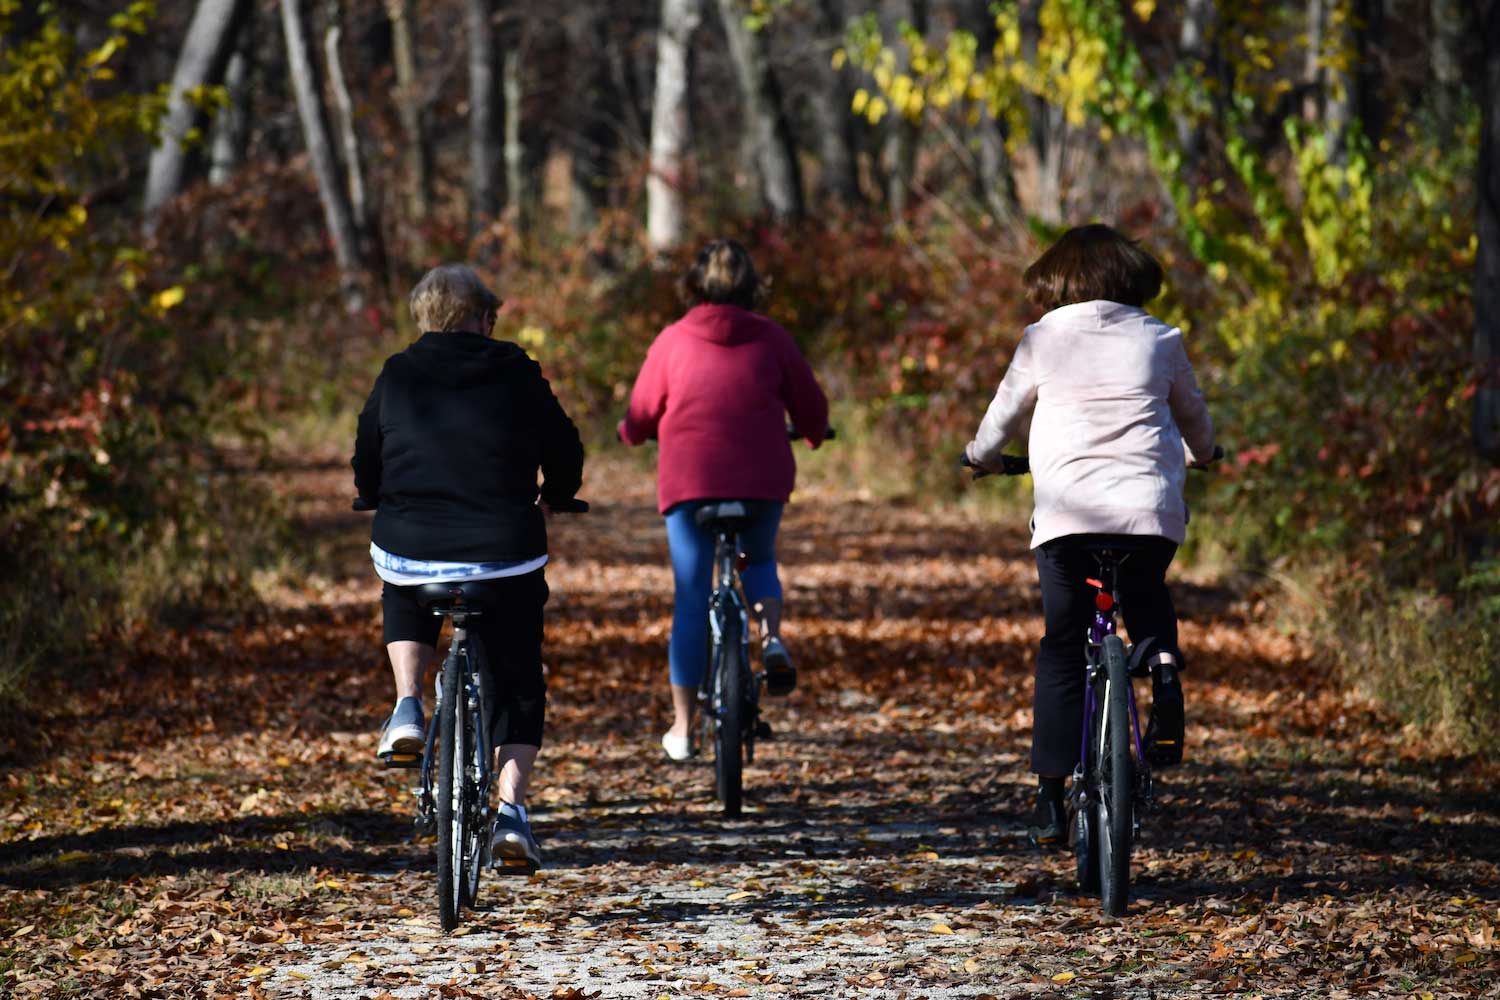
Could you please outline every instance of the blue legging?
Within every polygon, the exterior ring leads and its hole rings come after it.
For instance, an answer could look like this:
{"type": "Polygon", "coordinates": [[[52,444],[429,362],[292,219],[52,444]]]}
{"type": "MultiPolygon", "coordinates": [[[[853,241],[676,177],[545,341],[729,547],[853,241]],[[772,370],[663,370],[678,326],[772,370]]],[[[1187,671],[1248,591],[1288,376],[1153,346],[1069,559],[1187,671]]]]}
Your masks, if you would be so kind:
{"type": "MultiPolygon", "coordinates": [[[[697,687],[701,682],[707,665],[709,634],[707,617],[713,576],[714,537],[694,522],[697,509],[712,501],[686,501],[671,508],[665,518],[675,584],[675,608],[669,650],[671,684],[697,687]]],[[[784,505],[777,503],[763,504],[764,513],[741,534],[741,543],[748,561],[741,575],[745,596],[753,604],[764,599],[781,599],[782,593],[775,558],[775,540],[784,505]]]]}

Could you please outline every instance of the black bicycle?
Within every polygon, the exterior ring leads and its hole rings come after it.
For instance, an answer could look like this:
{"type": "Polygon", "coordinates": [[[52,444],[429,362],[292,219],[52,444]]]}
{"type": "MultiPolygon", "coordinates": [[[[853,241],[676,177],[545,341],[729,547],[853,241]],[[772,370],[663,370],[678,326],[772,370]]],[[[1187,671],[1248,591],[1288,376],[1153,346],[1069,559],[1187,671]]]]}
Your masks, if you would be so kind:
{"type": "MultiPolygon", "coordinates": [[[[696,523],[715,537],[713,588],[709,604],[709,662],[698,694],[703,743],[714,748],[715,791],[726,816],[740,817],[743,807],[743,771],[745,764],[754,762],[755,742],[771,732],[759,717],[760,696],[764,685],[764,672],[753,668],[750,654],[748,605],[739,576],[745,564],[740,534],[763,513],[766,503],[749,500],[729,500],[710,503],[696,511],[696,523]]],[[[803,434],[788,426],[788,437],[795,440],[803,434]]],[[[828,428],[824,441],[835,438],[834,428],[828,428]]]]}
{"type": "MultiPolygon", "coordinates": [[[[420,785],[413,790],[418,800],[416,823],[419,833],[437,833],[437,899],[440,925],[445,932],[457,926],[462,909],[473,907],[478,894],[480,874],[489,859],[490,838],[496,815],[492,802],[496,774],[489,722],[496,699],[481,640],[469,631],[470,620],[483,616],[493,600],[489,581],[453,581],[417,585],[417,601],[434,615],[451,619],[453,629],[437,680],[435,706],[422,755],[391,753],[382,757],[387,768],[420,769],[420,785]]],[[[500,874],[528,876],[536,871],[534,863],[522,858],[504,858],[500,874]]],[[[586,501],[575,500],[550,508],[557,513],[584,513],[590,508],[586,501]]]]}
{"type": "MultiPolygon", "coordinates": [[[[1100,893],[1102,910],[1115,917],[1125,914],[1129,899],[1131,848],[1140,831],[1140,816],[1155,808],[1154,788],[1136,703],[1133,679],[1151,676],[1147,660],[1157,643],[1154,637],[1143,637],[1128,647],[1116,631],[1121,604],[1118,586],[1119,569],[1133,552],[1128,540],[1087,547],[1098,565],[1098,575],[1086,580],[1095,590],[1095,615],[1087,633],[1082,746],[1072,779],[1069,800],[1073,814],[1070,825],[1080,889],[1100,893]]],[[[1017,476],[1031,471],[1027,457],[1001,455],[1001,468],[993,470],[974,466],[965,455],[959,462],[978,479],[991,472],[1017,476]]],[[[1224,451],[1216,447],[1211,462],[1222,457],[1224,451]]]]}

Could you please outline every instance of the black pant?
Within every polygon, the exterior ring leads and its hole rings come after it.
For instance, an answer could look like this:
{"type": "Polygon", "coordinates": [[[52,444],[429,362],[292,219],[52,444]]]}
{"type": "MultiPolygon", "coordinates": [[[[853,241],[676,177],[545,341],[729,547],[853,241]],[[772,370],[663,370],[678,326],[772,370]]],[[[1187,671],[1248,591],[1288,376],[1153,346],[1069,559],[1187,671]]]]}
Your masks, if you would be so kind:
{"type": "Polygon", "coordinates": [[[1095,590],[1086,580],[1099,577],[1099,565],[1083,545],[1106,542],[1130,546],[1131,554],[1120,564],[1118,586],[1125,627],[1132,642],[1155,636],[1159,651],[1172,653],[1182,665],[1178,643],[1177,618],[1164,576],[1178,548],[1169,538],[1084,533],[1056,538],[1034,550],[1043,598],[1045,628],[1036,663],[1032,757],[1032,771],[1044,776],[1065,776],[1073,773],[1081,750],[1087,631],[1093,620],[1095,590]]]}
{"type": "MultiPolygon", "coordinates": [[[[524,575],[484,581],[486,592],[482,615],[470,619],[469,632],[481,640],[490,683],[486,692],[492,710],[491,731],[493,745],[520,744],[541,747],[544,727],[546,686],[542,670],[543,608],[550,594],[542,569],[524,575]]],[[[416,598],[416,587],[385,584],[382,593],[385,643],[407,639],[436,647],[442,620],[420,606],[416,598]]]]}

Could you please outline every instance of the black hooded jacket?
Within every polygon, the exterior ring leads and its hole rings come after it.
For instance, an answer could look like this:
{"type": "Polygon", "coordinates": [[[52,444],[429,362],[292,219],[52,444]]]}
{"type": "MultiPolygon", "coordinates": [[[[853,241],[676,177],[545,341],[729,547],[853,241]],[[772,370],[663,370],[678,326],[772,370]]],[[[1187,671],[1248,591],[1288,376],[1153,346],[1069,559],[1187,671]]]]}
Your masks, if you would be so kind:
{"type": "Polygon", "coordinates": [[[552,392],[538,365],[517,345],[469,332],[429,332],[401,353],[388,358],[359,417],[353,467],[357,494],[365,504],[377,506],[371,537],[383,550],[412,559],[475,562],[528,560],[547,552],[545,525],[536,497],[555,503],[571,500],[581,483],[583,450],[578,432],[552,392]],[[538,469],[544,478],[539,492],[538,469]]]}

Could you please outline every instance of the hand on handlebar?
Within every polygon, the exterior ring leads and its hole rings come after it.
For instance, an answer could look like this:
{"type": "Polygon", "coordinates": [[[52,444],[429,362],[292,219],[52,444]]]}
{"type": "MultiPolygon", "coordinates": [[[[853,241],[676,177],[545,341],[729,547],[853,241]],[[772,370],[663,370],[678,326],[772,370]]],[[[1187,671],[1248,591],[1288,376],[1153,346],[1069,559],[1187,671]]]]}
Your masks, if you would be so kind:
{"type": "Polygon", "coordinates": [[[1189,468],[1200,471],[1206,470],[1212,465],[1224,459],[1225,455],[1224,448],[1216,443],[1210,456],[1206,459],[1199,459],[1189,464],[1189,468]]]}
{"type": "Polygon", "coordinates": [[[1021,475],[1029,473],[1030,469],[1028,456],[1003,455],[999,456],[999,468],[995,468],[973,461],[966,452],[961,455],[959,462],[960,466],[971,470],[974,479],[979,479],[989,475],[1021,475]]]}

